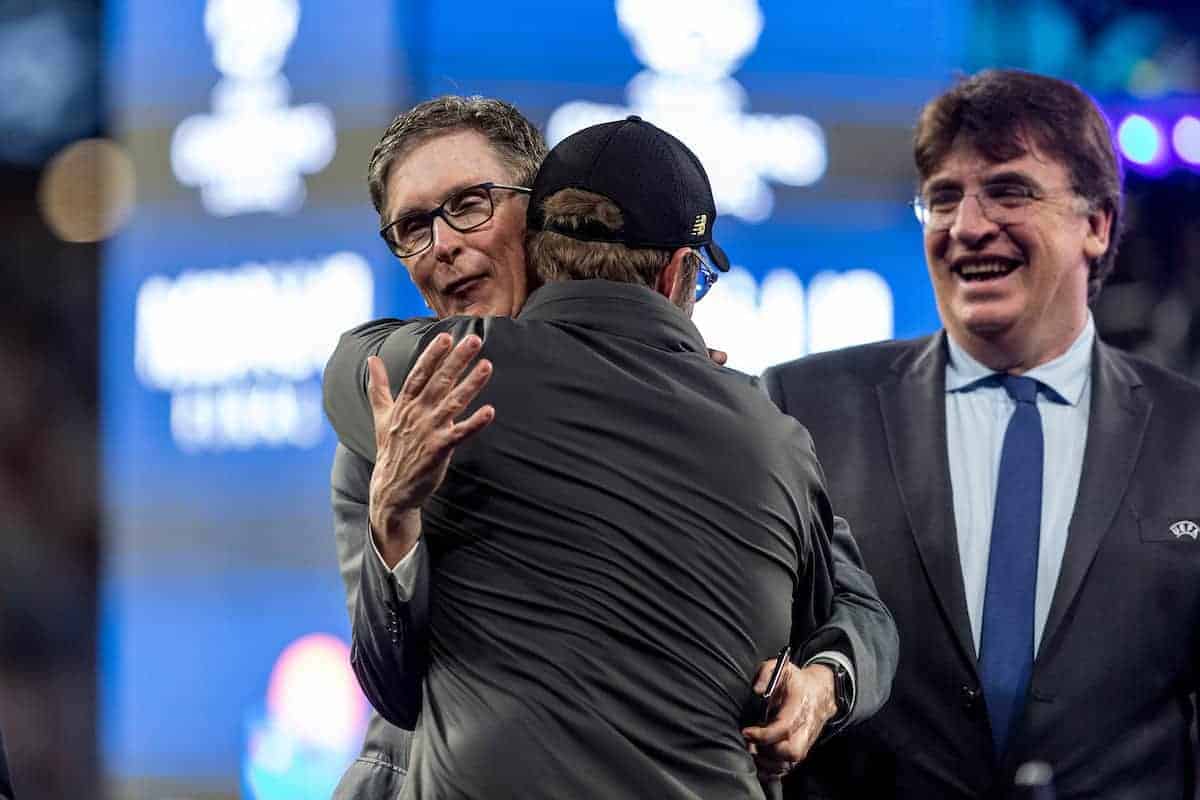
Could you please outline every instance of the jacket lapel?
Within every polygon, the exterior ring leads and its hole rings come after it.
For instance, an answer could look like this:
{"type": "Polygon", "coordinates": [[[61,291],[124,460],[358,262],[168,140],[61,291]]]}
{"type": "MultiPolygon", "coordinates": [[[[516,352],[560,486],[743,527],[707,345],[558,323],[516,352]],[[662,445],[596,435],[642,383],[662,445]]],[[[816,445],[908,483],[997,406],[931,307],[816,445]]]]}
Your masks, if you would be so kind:
{"type": "Polygon", "coordinates": [[[1059,575],[1044,631],[1038,661],[1052,652],[1054,639],[1066,614],[1081,586],[1105,534],[1109,529],[1127,488],[1140,451],[1152,404],[1138,389],[1142,382],[1129,366],[1117,360],[1107,346],[1096,340],[1092,373],[1093,382],[1083,469],[1059,575]]]}
{"type": "Polygon", "coordinates": [[[892,366],[892,374],[876,387],[885,429],[892,467],[919,554],[944,616],[953,632],[962,654],[972,670],[976,670],[976,658],[967,609],[957,541],[947,449],[945,413],[945,376],[946,358],[945,333],[932,336],[919,350],[905,352],[892,366]]]}

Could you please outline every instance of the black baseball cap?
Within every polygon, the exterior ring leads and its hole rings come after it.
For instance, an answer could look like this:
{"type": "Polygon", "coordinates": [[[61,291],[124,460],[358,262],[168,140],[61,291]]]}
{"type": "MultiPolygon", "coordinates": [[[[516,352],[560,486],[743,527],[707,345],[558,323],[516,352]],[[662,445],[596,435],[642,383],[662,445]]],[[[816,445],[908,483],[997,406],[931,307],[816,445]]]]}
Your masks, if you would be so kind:
{"type": "Polygon", "coordinates": [[[543,230],[586,241],[616,242],[631,247],[671,249],[682,247],[703,247],[713,264],[722,271],[730,269],[727,255],[711,238],[717,213],[708,176],[694,153],[677,138],[635,115],[625,119],[591,126],[568,136],[550,150],[534,180],[526,218],[529,230],[543,230]],[[542,208],[546,198],[568,187],[599,194],[615,203],[622,213],[623,227],[616,232],[600,224],[578,228],[546,224],[542,208]]]}

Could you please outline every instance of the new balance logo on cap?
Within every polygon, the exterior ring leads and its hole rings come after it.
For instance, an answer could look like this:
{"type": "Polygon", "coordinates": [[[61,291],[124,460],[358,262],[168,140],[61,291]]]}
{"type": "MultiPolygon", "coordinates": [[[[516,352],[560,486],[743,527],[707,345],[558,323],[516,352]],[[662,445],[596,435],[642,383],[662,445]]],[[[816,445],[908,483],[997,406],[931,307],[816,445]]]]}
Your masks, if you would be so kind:
{"type": "Polygon", "coordinates": [[[1200,525],[1190,520],[1181,520],[1176,522],[1169,527],[1170,532],[1175,535],[1177,539],[1181,539],[1185,537],[1189,537],[1194,540],[1200,539],[1200,525]]]}
{"type": "Polygon", "coordinates": [[[691,229],[691,235],[696,236],[704,234],[707,225],[708,215],[703,213],[696,216],[691,229]]]}

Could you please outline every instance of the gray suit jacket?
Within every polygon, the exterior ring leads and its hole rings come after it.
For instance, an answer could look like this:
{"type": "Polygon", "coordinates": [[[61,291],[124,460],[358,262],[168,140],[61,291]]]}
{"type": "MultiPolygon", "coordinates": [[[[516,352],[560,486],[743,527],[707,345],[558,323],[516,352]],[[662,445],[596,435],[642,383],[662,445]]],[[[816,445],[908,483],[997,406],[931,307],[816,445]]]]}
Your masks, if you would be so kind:
{"type": "MultiPolygon", "coordinates": [[[[332,501],[337,551],[340,569],[346,592],[347,606],[352,625],[356,617],[364,552],[370,557],[375,557],[366,543],[371,463],[338,443],[336,448],[331,475],[332,501]]],[[[399,795],[407,771],[411,731],[397,727],[372,710],[361,753],[343,776],[334,793],[333,800],[391,800],[399,795]]]]}
{"type": "Polygon", "coordinates": [[[1032,677],[1030,704],[1015,730],[1012,751],[1002,763],[994,755],[969,624],[957,547],[945,432],[944,373],[946,361],[944,334],[918,340],[882,343],[814,356],[767,370],[763,381],[780,408],[804,421],[823,457],[835,506],[852,520],[866,563],[901,631],[901,658],[892,698],[880,714],[814,757],[807,775],[810,793],[837,798],[988,798],[1005,796],[1017,764],[1037,757],[1055,766],[1058,800],[1140,798],[1190,800],[1194,795],[1195,755],[1189,734],[1200,662],[1200,546],[1189,523],[1200,524],[1200,386],[1097,342],[1092,371],[1092,398],[1083,472],[1061,570],[1032,677]]]}
{"type": "MultiPolygon", "coordinates": [[[[890,613],[878,597],[874,581],[862,565],[862,557],[846,520],[837,518],[831,542],[834,565],[834,597],[831,616],[796,660],[806,660],[822,650],[836,649],[848,655],[855,665],[857,695],[853,712],[839,729],[857,724],[875,714],[886,701],[896,669],[899,646],[897,632],[890,613]]],[[[335,453],[331,477],[336,542],[340,568],[346,589],[348,610],[352,621],[355,617],[367,528],[368,499],[371,463],[339,444],[335,453]]],[[[334,795],[334,800],[362,800],[397,797],[407,770],[411,731],[392,724],[373,709],[361,753],[345,774],[334,795]]]]}
{"type": "MultiPolygon", "coordinates": [[[[852,725],[873,715],[887,699],[896,665],[898,647],[895,626],[885,606],[879,601],[873,580],[862,567],[861,556],[845,521],[838,518],[832,534],[835,594],[830,618],[809,640],[795,660],[802,661],[822,650],[835,649],[847,654],[855,665],[857,694],[853,714],[842,725],[852,725]]],[[[367,534],[367,501],[371,463],[339,443],[332,472],[333,500],[339,559],[351,617],[355,620],[360,579],[376,586],[386,601],[378,608],[390,624],[412,632],[419,641],[420,613],[414,621],[410,604],[400,603],[376,558],[365,564],[361,561],[367,534]]],[[[373,714],[362,754],[342,780],[335,798],[394,796],[402,782],[408,761],[408,732],[373,714]]],[[[417,702],[423,669],[419,662],[412,669],[402,669],[390,677],[398,696],[417,702]]],[[[381,709],[388,718],[410,728],[417,722],[408,712],[406,702],[381,709]]],[[[417,587],[427,593],[429,581],[420,581],[417,587]]],[[[415,604],[419,609],[426,602],[424,594],[415,604]]],[[[419,648],[415,648],[412,657],[420,658],[419,648]]]]}
{"type": "Polygon", "coordinates": [[[421,714],[402,797],[629,797],[688,798],[762,796],[738,724],[757,666],[788,640],[799,649],[828,616],[833,593],[828,539],[834,520],[808,434],[793,421],[776,413],[747,377],[711,364],[695,326],[663,297],[647,289],[608,281],[569,281],[545,285],[531,296],[519,318],[374,323],[345,335],[326,370],[326,410],[343,443],[370,459],[375,439],[363,385],[365,355],[378,352],[397,387],[425,344],[441,330],[480,333],[484,352],[498,367],[479,401],[497,405],[497,421],[457,450],[445,481],[423,508],[424,537],[433,569],[427,626],[418,625],[421,610],[395,608],[393,592],[375,582],[378,559],[364,558],[352,661],[361,684],[382,713],[421,714]],[[420,664],[407,651],[427,638],[427,666],[418,707],[391,678],[420,664]]]}

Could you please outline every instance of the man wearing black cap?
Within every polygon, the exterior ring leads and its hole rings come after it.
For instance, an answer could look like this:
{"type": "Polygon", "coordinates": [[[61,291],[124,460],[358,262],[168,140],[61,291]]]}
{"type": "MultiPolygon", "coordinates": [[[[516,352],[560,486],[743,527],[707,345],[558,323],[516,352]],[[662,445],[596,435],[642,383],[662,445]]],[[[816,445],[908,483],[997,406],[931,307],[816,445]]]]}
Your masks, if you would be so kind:
{"type": "MultiPolygon", "coordinates": [[[[688,315],[697,295],[696,272],[708,270],[697,249],[722,267],[726,259],[710,238],[715,211],[707,177],[694,155],[675,138],[636,118],[585,129],[553,149],[535,180],[530,203],[528,257],[545,285],[530,295],[519,317],[373,322],[344,336],[326,371],[326,408],[343,444],[369,461],[395,437],[414,438],[404,402],[393,403],[388,386],[404,382],[400,398],[422,393],[441,409],[436,434],[460,444],[442,483],[412,487],[407,510],[381,551],[404,552],[420,533],[437,573],[428,604],[426,681],[404,797],[761,797],[740,729],[759,665],[789,643],[798,647],[829,611],[832,594],[828,537],[834,521],[805,429],[776,413],[747,377],[712,364],[688,315]]],[[[356,632],[356,672],[373,703],[383,696],[407,627],[394,624],[394,585],[378,559],[365,559],[360,608],[377,623],[356,632]]],[[[374,471],[383,481],[395,465],[379,462],[374,471]]]]}

